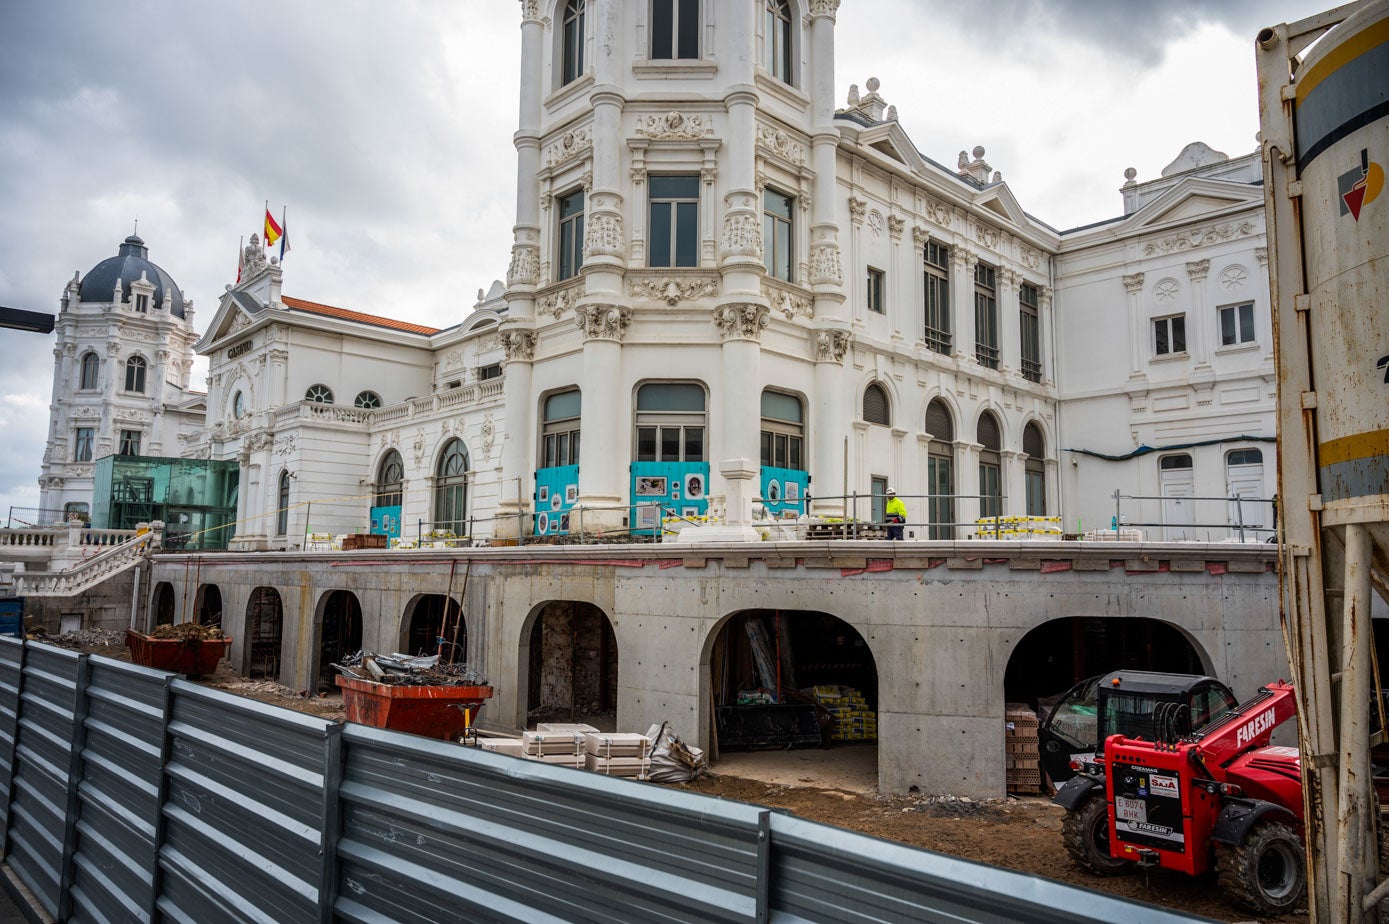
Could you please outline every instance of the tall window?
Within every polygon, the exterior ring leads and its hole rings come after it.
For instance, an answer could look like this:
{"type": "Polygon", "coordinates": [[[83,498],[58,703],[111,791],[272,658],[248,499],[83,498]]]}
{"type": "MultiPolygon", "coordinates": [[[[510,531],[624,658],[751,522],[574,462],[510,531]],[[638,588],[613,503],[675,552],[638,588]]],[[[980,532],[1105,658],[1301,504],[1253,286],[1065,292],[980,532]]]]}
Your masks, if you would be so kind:
{"type": "Polygon", "coordinates": [[[334,400],[333,392],[326,385],[320,384],[315,384],[305,391],[305,400],[313,403],[328,404],[332,404],[334,400]]]}
{"type": "Polygon", "coordinates": [[[925,320],[924,338],[929,348],[937,353],[950,354],[952,345],[949,288],[950,279],[949,274],[950,252],[947,246],[929,240],[924,248],[925,320]]]}
{"type": "Polygon", "coordinates": [[[1002,507],[1001,458],[1001,439],[999,425],[993,415],[986,412],[980,418],[977,430],[977,441],[982,447],[979,457],[979,475],[980,517],[996,517],[1001,515],[1002,507]]]}
{"type": "Polygon", "coordinates": [[[803,449],[803,437],[804,429],[802,403],[794,396],[765,389],[761,398],[761,465],[794,470],[804,470],[803,449]]]}
{"type": "Polygon", "coordinates": [[[765,47],[764,66],[771,75],[787,83],[792,83],[792,18],[789,3],[785,0],[767,0],[764,13],[765,35],[765,47]]]}
{"type": "Polygon", "coordinates": [[[576,389],[549,396],[544,403],[543,416],[541,468],[548,468],[560,466],[578,465],[580,456],[580,437],[582,404],[580,391],[576,389]]]}
{"type": "Polygon", "coordinates": [[[793,198],[767,188],[764,192],[763,225],[764,260],[767,273],[773,277],[792,282],[792,214],[793,198]]]}
{"type": "Polygon", "coordinates": [[[562,23],[562,66],[561,85],[565,85],[578,79],[584,72],[585,13],[586,4],[585,0],[567,0],[562,23]]]}
{"type": "Polygon", "coordinates": [[[285,536],[288,530],[288,513],[290,494],[290,473],[286,470],[281,471],[278,481],[277,503],[276,514],[276,535],[285,536]]]}
{"type": "Polygon", "coordinates": [[[1255,341],[1253,302],[1236,305],[1221,306],[1218,310],[1222,346],[1232,346],[1255,341]]]}
{"type": "Polygon", "coordinates": [[[948,408],[943,401],[936,399],[929,403],[926,415],[925,428],[930,437],[928,449],[928,501],[929,539],[954,539],[955,507],[954,497],[955,487],[953,471],[954,439],[953,421],[948,408]]]}
{"type": "Polygon", "coordinates": [[[577,275],[583,261],[584,217],[584,192],[579,190],[558,199],[560,228],[559,241],[558,280],[564,280],[577,275]]]}
{"type": "Polygon", "coordinates": [[[135,297],[135,310],[140,313],[147,313],[149,305],[149,296],[142,294],[135,297]]]}
{"type": "Polygon", "coordinates": [[[890,426],[890,404],[887,393],[879,383],[870,383],[866,388],[863,396],[862,419],[869,423],[890,426]]]}
{"type": "Polygon", "coordinates": [[[134,430],[120,430],[118,454],[134,456],[140,454],[141,439],[141,435],[140,431],[134,430]]]}
{"type": "Polygon", "coordinates": [[[998,319],[996,295],[996,268],[983,263],[977,263],[975,269],[975,294],[976,356],[979,363],[987,368],[997,369],[999,364],[998,319]]]}
{"type": "Polygon", "coordinates": [[[1184,314],[1154,319],[1153,324],[1155,354],[1159,356],[1182,353],[1186,351],[1184,314]]]}
{"type": "Polygon", "coordinates": [[[693,267],[698,264],[699,248],[698,208],[700,179],[698,175],[650,176],[649,181],[649,237],[648,264],[653,267],[693,267]]]}
{"type": "Polygon", "coordinates": [[[129,392],[144,393],[147,363],[143,357],[137,355],[129,358],[126,363],[125,378],[125,390],[129,392]]]}
{"type": "Polygon", "coordinates": [[[92,462],[94,434],[94,428],[86,427],[78,427],[75,431],[73,462],[92,462]]]}
{"type": "Polygon", "coordinates": [[[652,0],[651,59],[691,59],[699,57],[699,0],[652,0]]]}
{"type": "Polygon", "coordinates": [[[1040,427],[1034,423],[1029,423],[1023,433],[1023,449],[1028,457],[1024,466],[1026,498],[1026,512],[1028,516],[1045,516],[1047,512],[1045,485],[1045,447],[1044,440],[1040,427]]]}
{"type": "Polygon", "coordinates": [[[375,495],[373,501],[373,506],[398,506],[402,503],[403,489],[403,463],[399,452],[393,449],[386,453],[377,470],[375,495]]]}
{"type": "Polygon", "coordinates": [[[1037,287],[1023,282],[1019,290],[1020,331],[1021,337],[1021,370],[1024,377],[1032,382],[1040,382],[1042,378],[1039,317],[1039,292],[1037,287]]]}
{"type": "Polygon", "coordinates": [[[705,392],[701,386],[691,383],[651,383],[640,387],[637,396],[636,434],[636,462],[705,462],[705,392]]]}
{"type": "Polygon", "coordinates": [[[885,313],[884,293],[885,287],[885,276],[884,271],[870,267],[867,272],[867,306],[870,311],[881,314],[885,313]]]}
{"type": "Polygon", "coordinates": [[[467,498],[467,482],[469,467],[469,456],[461,440],[455,438],[447,444],[440,458],[436,471],[434,514],[435,529],[450,530],[459,534],[466,534],[467,498]]]}
{"type": "Polygon", "coordinates": [[[97,354],[89,351],[81,357],[79,389],[92,390],[99,388],[99,380],[100,360],[97,354]]]}

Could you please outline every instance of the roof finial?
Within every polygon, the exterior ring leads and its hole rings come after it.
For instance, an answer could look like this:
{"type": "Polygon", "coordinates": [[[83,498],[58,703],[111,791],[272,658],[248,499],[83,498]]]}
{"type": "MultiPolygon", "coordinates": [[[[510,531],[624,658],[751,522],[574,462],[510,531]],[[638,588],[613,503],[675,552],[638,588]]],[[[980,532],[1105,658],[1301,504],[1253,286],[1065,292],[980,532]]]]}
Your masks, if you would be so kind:
{"type": "Polygon", "coordinates": [[[138,218],[134,218],[134,228],[131,236],[138,236],[138,218]]]}

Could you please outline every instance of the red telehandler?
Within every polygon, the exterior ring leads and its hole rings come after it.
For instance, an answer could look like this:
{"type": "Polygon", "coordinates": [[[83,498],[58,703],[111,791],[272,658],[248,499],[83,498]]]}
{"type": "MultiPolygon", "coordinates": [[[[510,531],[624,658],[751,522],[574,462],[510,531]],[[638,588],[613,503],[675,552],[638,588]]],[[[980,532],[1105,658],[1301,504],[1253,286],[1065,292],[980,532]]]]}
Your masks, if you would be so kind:
{"type": "Polygon", "coordinates": [[[1300,757],[1297,748],[1269,746],[1274,729],[1297,714],[1292,685],[1281,682],[1266,685],[1250,701],[1219,713],[1203,726],[1191,730],[1189,707],[1179,702],[1153,702],[1147,692],[1126,695],[1122,673],[1110,676],[1101,707],[1109,712],[1111,728],[1132,727],[1139,717],[1154,730],[1153,739],[1110,735],[1093,761],[1080,762],[1077,774],[1062,786],[1053,800],[1067,809],[1063,830],[1067,850],[1077,863],[1100,875],[1112,875],[1134,867],[1160,867],[1198,876],[1215,867],[1220,884],[1238,904],[1262,914],[1289,912],[1302,897],[1306,884],[1300,757]]]}

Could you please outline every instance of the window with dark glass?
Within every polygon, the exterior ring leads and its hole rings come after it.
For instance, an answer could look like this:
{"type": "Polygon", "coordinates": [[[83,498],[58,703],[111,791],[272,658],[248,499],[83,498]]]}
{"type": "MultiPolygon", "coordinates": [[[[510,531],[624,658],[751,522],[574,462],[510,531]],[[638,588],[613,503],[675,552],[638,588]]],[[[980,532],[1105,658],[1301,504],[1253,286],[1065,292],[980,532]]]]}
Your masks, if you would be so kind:
{"type": "Polygon", "coordinates": [[[691,383],[651,383],[641,386],[637,395],[636,432],[636,462],[705,462],[705,392],[701,386],[691,383]]]}
{"type": "Polygon", "coordinates": [[[282,471],[279,476],[277,497],[276,520],[276,535],[282,536],[286,535],[288,528],[288,513],[290,494],[290,485],[291,479],[288,471],[282,471]]]}
{"type": "Polygon", "coordinates": [[[81,361],[79,389],[89,390],[98,389],[99,383],[100,358],[94,352],[87,352],[82,357],[81,361]]]}
{"type": "Polygon", "coordinates": [[[500,363],[493,363],[478,367],[478,377],[479,381],[486,381],[492,379],[501,377],[503,369],[500,363]]]}
{"type": "Polygon", "coordinates": [[[141,294],[136,296],[135,301],[135,311],[142,313],[148,313],[149,297],[148,295],[141,294]]]}
{"type": "Polygon", "coordinates": [[[792,266],[793,225],[792,216],[793,198],[769,189],[764,191],[763,224],[765,269],[770,276],[787,281],[793,281],[792,266]]]}
{"type": "Polygon", "coordinates": [[[86,427],[78,427],[75,431],[73,462],[92,462],[94,435],[94,428],[86,427]]]}
{"type": "Polygon", "coordinates": [[[949,286],[950,251],[947,246],[929,240],[924,249],[924,269],[925,315],[924,338],[928,347],[935,352],[949,354],[952,346],[949,286]]]}
{"type": "Polygon", "coordinates": [[[885,283],[885,276],[884,271],[870,267],[867,272],[867,306],[870,311],[881,314],[885,313],[884,293],[885,283]]]}
{"type": "Polygon", "coordinates": [[[651,59],[693,59],[699,57],[699,0],[652,0],[651,59]]]}
{"type": "Polygon", "coordinates": [[[141,434],[140,431],[132,430],[120,430],[118,455],[140,455],[141,434]]]}
{"type": "Polygon", "coordinates": [[[699,226],[698,217],[700,180],[699,175],[649,176],[649,233],[648,264],[653,267],[693,267],[698,265],[699,251],[699,226]]]}
{"type": "Polygon", "coordinates": [[[1222,347],[1254,342],[1256,338],[1254,324],[1253,302],[1236,305],[1221,306],[1218,310],[1222,347]]]}
{"type": "Polygon", "coordinates": [[[378,469],[376,493],[373,506],[397,506],[402,503],[403,491],[403,461],[399,452],[392,448],[383,458],[378,469]]]}
{"type": "Polygon", "coordinates": [[[986,368],[997,369],[999,364],[998,316],[996,294],[996,267],[977,262],[974,273],[975,287],[976,359],[986,368]]]}
{"type": "Polygon", "coordinates": [[[140,356],[131,356],[126,363],[125,390],[129,392],[144,393],[147,364],[145,359],[140,356]]]}
{"type": "Polygon", "coordinates": [[[369,391],[363,391],[358,394],[354,400],[354,406],[363,409],[378,409],[381,405],[381,399],[375,392],[369,391]]]}
{"type": "Polygon", "coordinates": [[[1042,378],[1039,317],[1039,291],[1037,287],[1024,282],[1019,290],[1020,331],[1021,347],[1021,370],[1024,377],[1032,382],[1040,382],[1042,378]]]}
{"type": "Polygon", "coordinates": [[[955,519],[955,490],[953,470],[954,442],[953,418],[943,400],[935,399],[928,405],[925,426],[930,438],[928,449],[928,496],[929,539],[953,539],[955,519]]]}
{"type": "Polygon", "coordinates": [[[1160,318],[1153,320],[1154,342],[1155,354],[1159,356],[1177,354],[1186,352],[1184,315],[1175,315],[1168,317],[1160,318]]]}
{"type": "Polygon", "coordinates": [[[979,456],[979,470],[980,518],[1000,516],[1002,511],[1001,454],[1001,435],[998,423],[992,414],[984,413],[980,418],[977,430],[977,441],[982,447],[979,456]]]}
{"type": "Polygon", "coordinates": [[[334,400],[333,392],[326,385],[320,384],[315,384],[305,391],[305,400],[313,403],[328,404],[332,404],[334,400]]]}
{"type": "Polygon", "coordinates": [[[792,83],[792,18],[789,3],[785,0],[767,0],[764,15],[765,43],[764,65],[768,73],[786,83],[792,83]]]}
{"type": "Polygon", "coordinates": [[[862,406],[862,419],[869,423],[890,426],[890,405],[887,393],[879,383],[871,383],[865,388],[862,406]]]}
{"type": "Polygon", "coordinates": [[[450,530],[458,534],[466,534],[469,456],[461,440],[455,438],[447,444],[436,468],[434,499],[434,527],[438,530],[450,530]]]}
{"type": "Polygon", "coordinates": [[[565,85],[578,79],[584,72],[584,53],[586,0],[568,0],[565,7],[562,23],[562,58],[561,85],[565,85]]]}
{"type": "Polygon", "coordinates": [[[796,470],[804,470],[803,447],[804,428],[802,402],[794,396],[765,389],[761,398],[761,465],[796,470]]]}
{"type": "Polygon", "coordinates": [[[580,455],[580,432],[582,404],[580,391],[576,389],[549,396],[544,402],[543,415],[541,468],[546,468],[579,464],[580,455]]]}
{"type": "Polygon", "coordinates": [[[558,280],[570,279],[577,274],[583,262],[584,224],[584,194],[582,189],[558,198],[559,226],[559,239],[558,280]]]}
{"type": "Polygon", "coordinates": [[[1027,458],[1024,464],[1024,474],[1026,497],[1026,515],[1031,516],[1046,516],[1045,465],[1045,445],[1041,430],[1036,423],[1029,423],[1024,431],[1023,448],[1027,458]]]}

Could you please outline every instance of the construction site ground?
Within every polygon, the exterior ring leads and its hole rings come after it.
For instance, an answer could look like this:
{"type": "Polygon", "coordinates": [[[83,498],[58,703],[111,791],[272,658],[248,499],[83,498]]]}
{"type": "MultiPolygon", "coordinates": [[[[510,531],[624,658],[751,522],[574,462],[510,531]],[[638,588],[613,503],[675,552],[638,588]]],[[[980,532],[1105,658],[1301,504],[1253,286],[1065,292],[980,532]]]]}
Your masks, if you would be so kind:
{"type": "MultiPolygon", "coordinates": [[[[1072,864],[1062,848],[1062,810],[1043,795],[1013,795],[1004,800],[979,801],[923,795],[878,795],[876,749],[872,744],[846,744],[823,749],[722,753],[705,775],[682,787],[688,791],[762,805],[875,837],[1056,880],[1105,893],[1226,922],[1246,922],[1255,918],[1227,901],[1211,876],[1196,879],[1158,869],[1101,879],[1072,864]]],[[[292,691],[271,680],[247,679],[231,671],[223,660],[217,673],[199,680],[207,686],[333,720],[345,718],[338,695],[314,696],[292,691]]],[[[80,638],[49,641],[120,660],[130,660],[122,641],[80,638]]],[[[1297,913],[1257,919],[1272,924],[1304,924],[1309,917],[1303,909],[1297,913]]]]}

